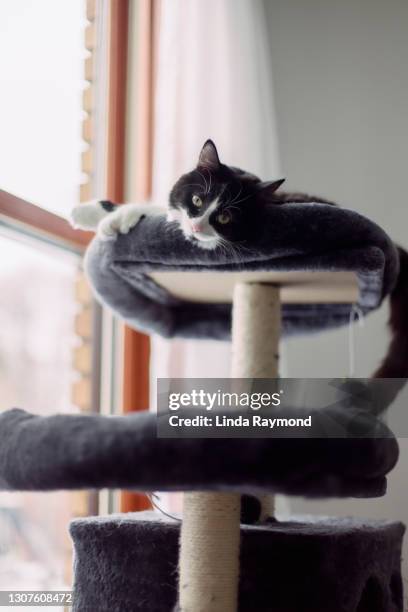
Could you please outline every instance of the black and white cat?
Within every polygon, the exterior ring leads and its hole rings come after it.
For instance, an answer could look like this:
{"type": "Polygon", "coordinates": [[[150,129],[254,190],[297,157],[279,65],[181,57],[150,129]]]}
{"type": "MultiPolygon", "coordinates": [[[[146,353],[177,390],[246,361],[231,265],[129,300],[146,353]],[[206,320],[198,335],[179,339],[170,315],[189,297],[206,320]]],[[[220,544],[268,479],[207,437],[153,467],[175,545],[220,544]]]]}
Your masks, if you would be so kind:
{"type": "Polygon", "coordinates": [[[116,206],[107,201],[97,201],[86,204],[82,204],[74,209],[72,219],[74,227],[85,229],[96,229],[99,236],[102,240],[113,239],[120,233],[127,233],[143,216],[166,215],[169,222],[178,224],[185,237],[204,249],[214,249],[223,244],[241,244],[255,236],[266,206],[300,202],[319,202],[329,204],[333,203],[320,198],[299,193],[289,193],[278,190],[285,179],[265,183],[251,173],[221,163],[215,145],[211,140],[207,140],[200,153],[197,166],[189,173],[182,175],[171,190],[167,207],[158,206],[152,203],[126,204],[116,206]]]}
{"type": "MultiPolygon", "coordinates": [[[[311,202],[336,205],[322,198],[300,193],[290,193],[278,190],[285,179],[265,183],[251,173],[221,163],[215,145],[211,140],[207,140],[202,149],[195,169],[179,178],[171,191],[167,208],[150,203],[115,205],[108,201],[97,201],[75,207],[72,214],[72,223],[74,227],[85,229],[96,229],[101,240],[113,240],[119,234],[127,234],[143,216],[166,215],[169,222],[178,224],[186,239],[191,240],[198,246],[205,249],[216,249],[225,245],[239,246],[248,241],[253,242],[262,224],[262,216],[269,206],[311,202]]],[[[372,377],[379,378],[408,378],[408,254],[399,247],[400,263],[400,273],[395,287],[390,296],[391,314],[389,324],[393,334],[386,357],[372,377]]]]}

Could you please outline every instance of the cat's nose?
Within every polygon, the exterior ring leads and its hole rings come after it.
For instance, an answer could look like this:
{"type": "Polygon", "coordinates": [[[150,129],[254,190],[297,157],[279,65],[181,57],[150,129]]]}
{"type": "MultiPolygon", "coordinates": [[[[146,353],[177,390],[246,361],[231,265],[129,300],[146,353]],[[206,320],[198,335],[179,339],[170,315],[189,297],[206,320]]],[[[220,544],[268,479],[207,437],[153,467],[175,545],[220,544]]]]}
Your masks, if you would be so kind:
{"type": "Polygon", "coordinates": [[[192,232],[200,232],[201,230],[201,229],[200,225],[192,223],[191,226],[192,232]]]}

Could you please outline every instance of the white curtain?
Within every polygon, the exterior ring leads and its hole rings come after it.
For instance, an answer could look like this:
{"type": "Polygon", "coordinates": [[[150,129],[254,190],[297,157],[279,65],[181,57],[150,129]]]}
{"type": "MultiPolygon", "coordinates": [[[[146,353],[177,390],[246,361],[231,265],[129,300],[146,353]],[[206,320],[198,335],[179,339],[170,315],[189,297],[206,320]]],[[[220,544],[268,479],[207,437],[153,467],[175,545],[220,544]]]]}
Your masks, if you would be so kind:
{"type": "MultiPolygon", "coordinates": [[[[250,170],[265,179],[280,177],[280,171],[272,79],[272,67],[263,0],[161,0],[157,44],[156,93],[154,115],[153,197],[155,201],[165,202],[171,187],[177,178],[195,165],[201,147],[207,138],[215,140],[222,162],[250,170]]],[[[166,341],[157,338],[153,342],[152,377],[229,377],[230,352],[228,343],[201,341],[166,341]]],[[[155,383],[151,387],[155,396],[155,383]]]]}

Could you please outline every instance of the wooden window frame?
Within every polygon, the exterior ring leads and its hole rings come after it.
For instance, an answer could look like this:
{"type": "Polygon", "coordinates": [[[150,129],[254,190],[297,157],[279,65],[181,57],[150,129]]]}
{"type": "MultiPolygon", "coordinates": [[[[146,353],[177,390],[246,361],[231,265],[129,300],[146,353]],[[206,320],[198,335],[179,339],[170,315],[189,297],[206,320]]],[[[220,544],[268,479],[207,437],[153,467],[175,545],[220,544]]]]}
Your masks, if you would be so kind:
{"type": "Polygon", "coordinates": [[[10,224],[16,228],[33,234],[37,234],[40,238],[49,239],[69,249],[82,253],[93,237],[92,233],[74,229],[70,225],[65,219],[6,191],[0,189],[0,220],[6,225],[10,224]]]}
{"type": "MultiPolygon", "coordinates": [[[[125,201],[125,189],[126,115],[126,106],[128,87],[129,0],[110,0],[109,6],[108,43],[108,102],[107,165],[107,198],[118,203],[125,201]]],[[[150,396],[149,381],[150,343],[149,337],[125,326],[124,333],[123,412],[126,413],[148,409],[150,396]]],[[[138,196],[144,199],[150,196],[151,178],[149,170],[151,166],[151,148],[147,145],[151,140],[151,118],[149,113],[148,121],[143,121],[141,116],[138,122],[143,134],[143,148],[141,152],[145,159],[146,170],[144,177],[138,177],[138,196]]],[[[151,507],[150,501],[145,495],[123,490],[120,497],[120,512],[140,511],[151,507]]],[[[152,32],[153,0],[141,0],[139,4],[139,17],[144,31],[152,32]]],[[[143,74],[146,79],[146,59],[152,57],[151,35],[144,35],[142,43],[143,74]]],[[[150,114],[151,102],[151,79],[142,84],[140,101],[150,114]]],[[[147,73],[151,73],[150,66],[147,73]]]]}

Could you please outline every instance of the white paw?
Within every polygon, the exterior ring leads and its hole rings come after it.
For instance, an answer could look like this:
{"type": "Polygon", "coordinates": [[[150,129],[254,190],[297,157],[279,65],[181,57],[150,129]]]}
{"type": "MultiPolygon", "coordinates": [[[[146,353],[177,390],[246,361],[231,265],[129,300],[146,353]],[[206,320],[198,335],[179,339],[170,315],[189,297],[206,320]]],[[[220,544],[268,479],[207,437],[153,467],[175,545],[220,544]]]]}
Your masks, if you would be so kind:
{"type": "Polygon", "coordinates": [[[100,205],[98,200],[95,200],[77,205],[73,208],[69,219],[72,226],[77,229],[94,230],[100,221],[107,214],[100,205]]]}
{"type": "Polygon", "coordinates": [[[136,226],[140,219],[146,214],[144,208],[131,204],[129,205],[120,205],[117,210],[109,214],[103,219],[99,223],[97,232],[98,236],[101,240],[114,240],[118,234],[127,234],[132,228],[136,226]]]}

